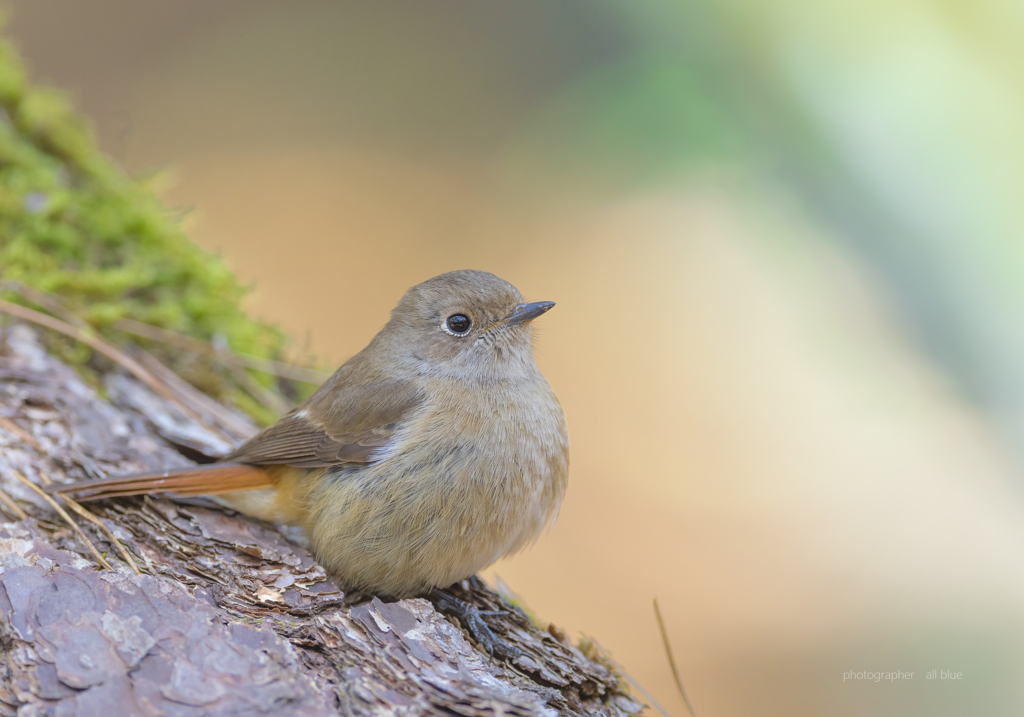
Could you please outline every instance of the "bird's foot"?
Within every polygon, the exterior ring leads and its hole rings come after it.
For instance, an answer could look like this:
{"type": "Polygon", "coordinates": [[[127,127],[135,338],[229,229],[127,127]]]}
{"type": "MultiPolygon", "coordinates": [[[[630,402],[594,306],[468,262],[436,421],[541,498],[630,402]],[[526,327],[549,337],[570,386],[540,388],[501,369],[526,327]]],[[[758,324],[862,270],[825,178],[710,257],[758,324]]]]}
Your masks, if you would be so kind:
{"type": "Polygon", "coordinates": [[[437,611],[448,616],[456,617],[459,621],[490,656],[505,660],[510,661],[522,655],[522,651],[517,648],[506,643],[493,632],[483,619],[484,615],[496,615],[505,614],[505,611],[483,611],[471,604],[455,597],[446,591],[436,588],[427,595],[437,611]]]}

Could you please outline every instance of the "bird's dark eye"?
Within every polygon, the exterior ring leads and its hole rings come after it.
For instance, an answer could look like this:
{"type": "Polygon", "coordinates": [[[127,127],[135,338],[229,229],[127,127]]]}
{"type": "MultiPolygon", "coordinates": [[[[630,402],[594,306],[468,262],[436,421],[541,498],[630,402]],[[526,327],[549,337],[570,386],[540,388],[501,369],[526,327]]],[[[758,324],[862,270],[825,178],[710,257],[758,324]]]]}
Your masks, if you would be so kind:
{"type": "Polygon", "coordinates": [[[446,323],[447,328],[454,334],[459,335],[463,335],[467,333],[471,326],[471,321],[469,317],[464,314],[459,313],[451,315],[447,318],[446,323]]]}

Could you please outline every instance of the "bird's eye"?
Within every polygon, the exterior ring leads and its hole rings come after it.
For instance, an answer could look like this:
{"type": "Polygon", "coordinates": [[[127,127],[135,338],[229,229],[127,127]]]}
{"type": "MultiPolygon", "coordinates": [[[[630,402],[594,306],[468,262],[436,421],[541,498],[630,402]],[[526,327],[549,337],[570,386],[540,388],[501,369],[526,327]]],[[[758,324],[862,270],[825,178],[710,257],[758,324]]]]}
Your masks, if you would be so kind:
{"type": "Polygon", "coordinates": [[[472,322],[469,317],[464,314],[458,313],[448,317],[446,321],[446,325],[449,331],[456,335],[464,335],[469,331],[472,322]]]}

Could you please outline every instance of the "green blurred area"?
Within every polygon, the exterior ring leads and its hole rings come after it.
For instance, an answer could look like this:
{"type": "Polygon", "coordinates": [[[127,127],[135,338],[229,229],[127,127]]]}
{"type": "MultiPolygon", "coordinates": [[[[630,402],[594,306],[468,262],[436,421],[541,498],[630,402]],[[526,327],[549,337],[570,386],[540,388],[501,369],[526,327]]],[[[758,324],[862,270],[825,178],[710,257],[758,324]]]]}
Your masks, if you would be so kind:
{"type": "MultiPolygon", "coordinates": [[[[1024,5],[996,1],[880,3],[733,0],[725,2],[601,3],[602,11],[615,11],[634,39],[629,51],[569,84],[525,126],[522,151],[554,164],[556,173],[638,184],[662,182],[667,176],[706,175],[709,163],[733,167],[725,176],[796,200],[829,239],[858,253],[877,275],[921,347],[949,371],[963,393],[991,414],[1024,458],[1024,274],[1024,5]]],[[[766,245],[780,239],[765,234],[766,245]]]]}

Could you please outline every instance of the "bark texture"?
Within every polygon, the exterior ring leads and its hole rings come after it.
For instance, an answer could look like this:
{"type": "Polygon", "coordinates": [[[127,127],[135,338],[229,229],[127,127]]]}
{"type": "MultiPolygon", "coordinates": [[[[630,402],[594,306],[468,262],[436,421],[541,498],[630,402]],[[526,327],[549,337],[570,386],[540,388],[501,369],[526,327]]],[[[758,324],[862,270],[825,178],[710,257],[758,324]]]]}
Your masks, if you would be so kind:
{"type": "Polygon", "coordinates": [[[183,455],[216,454],[247,431],[244,423],[211,414],[199,425],[170,403],[125,374],[108,375],[102,400],[74,371],[46,353],[29,327],[15,324],[0,332],[0,486],[13,505],[0,505],[9,520],[0,525],[0,715],[243,715],[252,714],[625,715],[642,709],[606,667],[582,653],[556,628],[541,629],[480,582],[465,582],[457,595],[485,610],[506,610],[487,619],[497,634],[524,653],[512,663],[497,662],[473,647],[463,631],[421,598],[388,603],[375,599],[351,607],[333,580],[288,531],[207,505],[148,496],[87,505],[134,559],[142,574],[133,572],[108,534],[71,512],[82,531],[114,569],[102,569],[82,538],[37,494],[15,477],[17,473],[38,484],[188,465],[183,455]]]}

